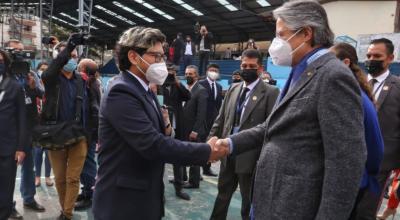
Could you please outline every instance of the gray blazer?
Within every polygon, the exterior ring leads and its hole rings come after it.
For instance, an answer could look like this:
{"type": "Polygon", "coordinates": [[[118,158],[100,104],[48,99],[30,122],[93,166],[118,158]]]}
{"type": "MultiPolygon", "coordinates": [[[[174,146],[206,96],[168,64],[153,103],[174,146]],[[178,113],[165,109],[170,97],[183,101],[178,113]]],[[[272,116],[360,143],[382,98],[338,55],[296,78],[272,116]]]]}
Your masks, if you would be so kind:
{"type": "Polygon", "coordinates": [[[387,79],[386,79],[380,94],[377,100],[377,106],[378,116],[384,142],[384,157],[381,166],[381,170],[386,172],[395,169],[400,168],[400,79],[396,76],[390,74],[387,79]]]}
{"type": "MultiPolygon", "coordinates": [[[[279,88],[266,84],[260,79],[250,96],[246,108],[245,107],[241,122],[239,126],[239,131],[251,128],[264,122],[270,113],[279,94],[279,88]]],[[[209,137],[216,136],[220,138],[225,138],[229,136],[234,125],[236,105],[240,95],[241,89],[243,86],[243,82],[232,85],[226,95],[219,113],[210,132],[209,137]]],[[[235,171],[237,173],[252,173],[259,156],[261,149],[257,148],[236,156],[235,171]]],[[[222,159],[223,164],[227,159],[222,159]]]]}
{"type": "Polygon", "coordinates": [[[256,219],[292,219],[347,220],[351,212],[358,192],[366,159],[366,146],[364,132],[362,103],[359,85],[350,70],[331,53],[327,53],[310,64],[294,86],[281,101],[277,103],[266,121],[258,126],[231,136],[233,144],[233,154],[239,154],[256,148],[263,147],[256,168],[252,200],[256,219]]]}

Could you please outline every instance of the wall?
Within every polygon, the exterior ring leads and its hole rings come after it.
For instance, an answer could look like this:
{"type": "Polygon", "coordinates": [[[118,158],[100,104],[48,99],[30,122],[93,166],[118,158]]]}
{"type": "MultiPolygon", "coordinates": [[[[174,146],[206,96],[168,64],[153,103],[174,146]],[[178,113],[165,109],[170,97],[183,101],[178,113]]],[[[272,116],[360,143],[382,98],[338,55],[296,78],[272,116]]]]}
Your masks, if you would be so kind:
{"type": "Polygon", "coordinates": [[[330,25],[336,36],[347,35],[355,39],[360,34],[393,33],[394,31],[394,25],[396,6],[396,1],[392,0],[393,1],[339,1],[323,4],[323,6],[327,12],[330,25]]]}

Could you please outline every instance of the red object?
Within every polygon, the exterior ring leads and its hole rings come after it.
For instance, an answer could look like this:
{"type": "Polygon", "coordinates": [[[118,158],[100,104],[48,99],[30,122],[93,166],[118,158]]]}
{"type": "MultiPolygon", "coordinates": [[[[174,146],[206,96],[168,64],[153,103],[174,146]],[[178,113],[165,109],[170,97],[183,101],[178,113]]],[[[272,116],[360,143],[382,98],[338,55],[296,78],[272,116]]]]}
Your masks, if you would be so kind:
{"type": "Polygon", "coordinates": [[[169,49],[169,55],[168,60],[172,62],[174,55],[174,49],[175,48],[171,47],[169,49]]]}
{"type": "Polygon", "coordinates": [[[395,209],[397,208],[399,204],[399,200],[397,200],[395,194],[396,192],[393,190],[396,185],[397,185],[398,181],[398,177],[400,174],[400,169],[397,169],[393,171],[395,174],[393,181],[391,187],[392,185],[392,190],[391,190],[389,198],[387,207],[391,209],[395,209]]]}

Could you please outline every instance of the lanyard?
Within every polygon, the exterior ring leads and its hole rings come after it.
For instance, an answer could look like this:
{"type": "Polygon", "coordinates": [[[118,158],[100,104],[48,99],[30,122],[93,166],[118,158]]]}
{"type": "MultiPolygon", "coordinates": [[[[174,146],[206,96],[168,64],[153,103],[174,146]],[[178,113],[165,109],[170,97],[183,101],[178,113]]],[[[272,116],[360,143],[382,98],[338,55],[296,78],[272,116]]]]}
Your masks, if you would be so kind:
{"type": "Polygon", "coordinates": [[[383,85],[385,83],[386,79],[384,80],[383,80],[375,90],[374,92],[373,90],[373,96],[375,97],[376,94],[380,89],[383,85]]]}
{"type": "MultiPolygon", "coordinates": [[[[246,96],[242,104],[240,106],[238,101],[238,104],[237,102],[236,113],[242,112],[243,108],[244,108],[245,104],[248,100],[250,96],[251,91],[252,92],[250,89],[246,95],[246,96]]],[[[239,98],[240,99],[241,94],[242,96],[242,91],[244,92],[242,88],[239,98]]]]}

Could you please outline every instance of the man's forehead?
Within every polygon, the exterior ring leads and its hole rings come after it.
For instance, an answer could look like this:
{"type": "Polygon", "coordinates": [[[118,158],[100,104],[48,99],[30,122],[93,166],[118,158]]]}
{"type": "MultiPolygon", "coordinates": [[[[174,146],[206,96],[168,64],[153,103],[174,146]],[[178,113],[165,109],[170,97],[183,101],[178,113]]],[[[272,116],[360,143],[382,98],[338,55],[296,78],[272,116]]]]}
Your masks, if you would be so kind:
{"type": "Polygon", "coordinates": [[[240,62],[245,63],[256,63],[257,65],[258,58],[255,58],[243,57],[242,61],[240,62]]]}

